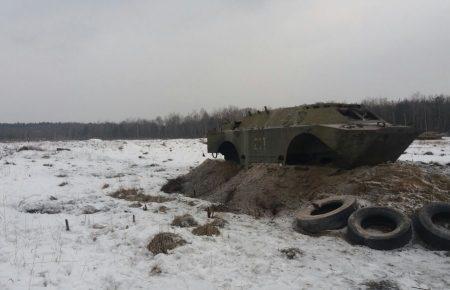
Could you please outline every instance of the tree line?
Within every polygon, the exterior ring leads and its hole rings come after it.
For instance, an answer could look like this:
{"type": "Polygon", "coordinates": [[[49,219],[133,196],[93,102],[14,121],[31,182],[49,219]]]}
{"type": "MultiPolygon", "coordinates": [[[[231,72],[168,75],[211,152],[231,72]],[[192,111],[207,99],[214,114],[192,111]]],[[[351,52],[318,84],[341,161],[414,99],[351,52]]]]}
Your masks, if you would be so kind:
{"type": "Polygon", "coordinates": [[[60,123],[43,122],[37,123],[0,123],[0,141],[46,140],[83,140],[97,138],[108,140],[119,139],[162,139],[185,138],[195,138],[204,137],[209,130],[219,127],[226,122],[242,118],[250,109],[240,109],[236,107],[229,107],[209,113],[203,109],[184,116],[177,114],[171,114],[163,118],[159,117],[152,120],[141,119],[124,121],[119,123],[109,122],[85,123],[70,122],[60,123]]]}
{"type": "MultiPolygon", "coordinates": [[[[209,113],[205,110],[196,111],[184,116],[177,114],[171,114],[163,118],[159,117],[152,120],[130,120],[117,123],[109,122],[87,123],[77,123],[73,122],[59,123],[42,122],[38,123],[0,123],[0,141],[46,140],[82,140],[94,138],[107,139],[161,139],[184,138],[194,138],[205,137],[209,130],[219,127],[229,121],[240,119],[250,111],[254,113],[255,109],[245,108],[229,107],[209,113]]],[[[418,93],[409,98],[394,100],[383,98],[368,99],[363,102],[364,105],[390,123],[414,126],[420,130],[425,131],[450,132],[450,95],[439,95],[425,96],[418,93]]]]}
{"type": "Polygon", "coordinates": [[[408,125],[413,126],[421,131],[433,131],[445,133],[450,133],[450,95],[433,95],[427,96],[417,93],[409,98],[394,100],[389,100],[385,98],[369,99],[363,102],[364,105],[387,121],[394,124],[408,125]]]}

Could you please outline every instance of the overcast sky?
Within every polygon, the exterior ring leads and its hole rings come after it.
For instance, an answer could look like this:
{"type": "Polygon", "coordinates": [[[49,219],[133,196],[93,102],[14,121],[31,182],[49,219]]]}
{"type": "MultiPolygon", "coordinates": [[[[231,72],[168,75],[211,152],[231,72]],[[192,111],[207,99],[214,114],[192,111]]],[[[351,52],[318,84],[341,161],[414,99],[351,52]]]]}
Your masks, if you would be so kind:
{"type": "Polygon", "coordinates": [[[330,100],[356,102],[368,97],[406,97],[417,91],[427,94],[450,93],[450,1],[446,0],[338,0],[329,1],[315,0],[221,0],[149,1],[89,0],[0,0],[0,122],[33,121],[115,121],[131,118],[152,118],[172,112],[185,113],[203,108],[211,110],[230,105],[258,107],[265,105],[276,107],[330,100]]]}

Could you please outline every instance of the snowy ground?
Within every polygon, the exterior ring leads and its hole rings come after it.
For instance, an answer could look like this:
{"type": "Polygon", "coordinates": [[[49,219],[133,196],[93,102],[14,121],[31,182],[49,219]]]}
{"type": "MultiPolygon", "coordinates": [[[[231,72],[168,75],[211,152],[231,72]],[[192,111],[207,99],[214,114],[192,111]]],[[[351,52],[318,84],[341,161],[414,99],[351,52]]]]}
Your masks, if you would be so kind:
{"type": "Polygon", "coordinates": [[[400,160],[407,161],[419,162],[419,161],[428,163],[433,162],[439,163],[444,165],[450,163],[450,137],[445,137],[441,140],[418,140],[414,141],[406,151],[400,158],[400,160]]]}
{"type": "MultiPolygon", "coordinates": [[[[199,237],[192,234],[190,229],[175,228],[169,225],[175,215],[190,213],[201,223],[206,222],[206,215],[202,208],[207,202],[180,196],[174,201],[163,203],[170,209],[165,213],[154,212],[162,204],[148,203],[148,211],[129,207],[130,202],[111,198],[108,194],[121,187],[140,187],[147,194],[162,194],[159,189],[166,179],[184,173],[204,160],[205,145],[200,140],[108,141],[91,140],[83,142],[43,142],[28,144],[40,147],[45,151],[16,151],[24,143],[0,143],[0,289],[317,289],[334,289],[363,288],[366,282],[389,281],[403,289],[450,289],[450,256],[448,252],[430,251],[416,244],[411,244],[402,249],[385,252],[348,244],[337,237],[311,237],[293,232],[291,217],[280,217],[273,219],[255,219],[245,215],[221,214],[228,222],[219,237],[199,237]],[[188,241],[187,245],[177,248],[169,255],[161,254],[154,256],[145,247],[155,234],[162,231],[178,233],[188,241]],[[290,261],[279,250],[297,246],[303,253],[290,261]],[[37,208],[60,213],[52,214],[28,213],[24,211],[37,208]],[[100,211],[93,214],[82,213],[93,208],[100,211]],[[151,271],[156,265],[163,271],[159,274],[151,271]],[[69,221],[70,231],[65,230],[64,219],[69,221]],[[72,151],[57,151],[57,148],[68,148],[72,151]],[[109,184],[110,188],[102,189],[104,184],[109,184]],[[137,222],[131,222],[134,214],[137,222]]],[[[404,160],[446,163],[450,162],[450,138],[442,141],[416,141],[401,158],[404,160]],[[423,155],[430,151],[434,155],[423,155]]]]}

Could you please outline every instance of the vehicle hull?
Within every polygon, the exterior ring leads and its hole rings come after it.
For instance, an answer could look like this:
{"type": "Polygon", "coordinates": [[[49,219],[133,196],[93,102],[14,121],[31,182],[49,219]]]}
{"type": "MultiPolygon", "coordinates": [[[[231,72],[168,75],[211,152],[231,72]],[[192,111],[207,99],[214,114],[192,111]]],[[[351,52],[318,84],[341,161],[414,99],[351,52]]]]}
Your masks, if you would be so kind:
{"type": "Polygon", "coordinates": [[[384,123],[376,123],[372,124],[342,124],[308,125],[254,129],[227,130],[220,132],[212,132],[208,134],[208,152],[225,154],[222,144],[232,144],[236,150],[237,156],[233,160],[247,166],[253,163],[278,163],[287,165],[294,164],[309,164],[314,163],[322,164],[329,163],[339,167],[348,168],[365,165],[373,165],[385,162],[392,162],[398,159],[418,134],[414,129],[404,126],[388,126],[384,123]]]}

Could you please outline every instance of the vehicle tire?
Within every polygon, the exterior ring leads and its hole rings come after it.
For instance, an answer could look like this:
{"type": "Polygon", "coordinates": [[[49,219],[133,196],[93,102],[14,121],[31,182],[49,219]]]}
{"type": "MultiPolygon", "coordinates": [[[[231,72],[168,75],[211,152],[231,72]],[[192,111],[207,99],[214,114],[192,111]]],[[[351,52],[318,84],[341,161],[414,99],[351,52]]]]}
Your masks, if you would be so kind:
{"type": "Polygon", "coordinates": [[[407,244],[412,239],[412,232],[411,221],[407,216],[400,212],[391,208],[383,207],[366,207],[356,211],[348,218],[347,235],[348,241],[354,244],[364,245],[374,249],[383,250],[389,250],[399,248],[407,244]]]}
{"type": "Polygon", "coordinates": [[[296,216],[296,229],[301,232],[308,233],[317,233],[321,231],[337,229],[342,228],[346,226],[348,217],[357,209],[357,202],[355,197],[349,196],[336,196],[320,200],[314,201],[299,211],[296,216]]]}
{"type": "Polygon", "coordinates": [[[414,226],[418,235],[423,241],[434,249],[439,250],[450,250],[450,203],[437,202],[426,205],[418,211],[414,218],[414,226]],[[448,226],[446,227],[439,225],[440,222],[446,222],[448,226]]]}

